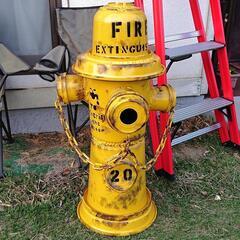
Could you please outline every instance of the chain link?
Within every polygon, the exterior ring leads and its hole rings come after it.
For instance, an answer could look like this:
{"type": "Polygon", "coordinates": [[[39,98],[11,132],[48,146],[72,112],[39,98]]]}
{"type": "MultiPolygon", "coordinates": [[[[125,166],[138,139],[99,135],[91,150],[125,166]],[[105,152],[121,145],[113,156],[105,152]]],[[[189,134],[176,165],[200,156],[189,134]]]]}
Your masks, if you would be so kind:
{"type": "Polygon", "coordinates": [[[151,169],[154,166],[162,152],[166,144],[167,139],[170,132],[173,121],[174,113],[174,107],[170,112],[166,126],[163,133],[162,137],[155,154],[153,158],[146,163],[147,164],[140,167],[140,168],[147,171],[151,169]]]}
{"type": "Polygon", "coordinates": [[[104,164],[100,163],[93,163],[85,153],[81,151],[80,147],[76,139],[71,132],[67,121],[65,117],[63,109],[61,100],[58,98],[55,103],[55,107],[57,110],[59,116],[60,122],[68,139],[68,141],[73,150],[75,151],[83,162],[92,165],[93,168],[97,170],[101,170],[113,168],[117,163],[122,161],[130,154],[135,159],[133,165],[134,163],[134,166],[139,168],[142,170],[147,171],[151,169],[155,164],[158,158],[162,152],[165,146],[167,138],[171,128],[173,120],[174,110],[172,109],[171,111],[165,128],[159,145],[153,158],[143,165],[138,162],[135,156],[131,151],[129,147],[132,139],[128,139],[125,146],[123,150],[121,150],[118,154],[114,155],[111,159],[104,164]]]}

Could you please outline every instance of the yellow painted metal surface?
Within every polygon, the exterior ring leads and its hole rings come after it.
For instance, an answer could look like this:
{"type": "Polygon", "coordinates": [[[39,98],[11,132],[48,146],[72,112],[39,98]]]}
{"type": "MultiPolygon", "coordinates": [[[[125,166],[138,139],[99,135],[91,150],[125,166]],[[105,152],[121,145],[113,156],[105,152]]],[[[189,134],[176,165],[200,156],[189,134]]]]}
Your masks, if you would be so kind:
{"type": "Polygon", "coordinates": [[[89,104],[91,132],[92,136],[90,158],[89,179],[87,188],[77,210],[78,216],[82,223],[94,231],[108,235],[121,236],[133,234],[143,231],[152,224],[156,217],[157,211],[150,192],[146,187],[146,171],[139,167],[145,165],[145,142],[146,124],[148,120],[150,110],[157,110],[165,112],[169,111],[176,105],[176,97],[175,92],[169,85],[160,87],[152,87],[150,80],[154,77],[163,73],[164,69],[159,58],[147,49],[147,39],[146,18],[143,12],[129,3],[110,3],[98,11],[94,19],[93,48],[87,53],[79,56],[73,68],[76,75],[64,75],[59,77],[57,87],[60,100],[66,103],[82,100],[89,104]],[[95,168],[95,163],[105,167],[95,168]]]}
{"type": "Polygon", "coordinates": [[[112,81],[113,80],[125,81],[129,82],[143,79],[147,79],[155,77],[164,72],[164,68],[160,63],[160,59],[148,49],[147,32],[147,21],[144,13],[130,3],[111,3],[106,6],[101,8],[96,14],[94,18],[93,37],[93,45],[90,51],[79,56],[73,67],[74,71],[80,73],[85,77],[112,81]]]}

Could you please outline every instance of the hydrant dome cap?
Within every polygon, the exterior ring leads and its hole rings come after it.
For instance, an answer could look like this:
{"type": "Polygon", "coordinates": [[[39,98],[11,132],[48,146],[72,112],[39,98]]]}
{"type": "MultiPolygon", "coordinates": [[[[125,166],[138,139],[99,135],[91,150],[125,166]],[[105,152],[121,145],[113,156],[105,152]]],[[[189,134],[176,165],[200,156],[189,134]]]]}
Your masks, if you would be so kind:
{"type": "Polygon", "coordinates": [[[92,48],[89,52],[78,57],[76,63],[73,67],[73,71],[83,76],[89,78],[105,80],[133,81],[136,80],[149,79],[157,76],[163,73],[165,69],[161,64],[159,58],[148,49],[147,20],[143,11],[142,11],[131,3],[110,3],[105,6],[100,8],[94,16],[92,48]]]}

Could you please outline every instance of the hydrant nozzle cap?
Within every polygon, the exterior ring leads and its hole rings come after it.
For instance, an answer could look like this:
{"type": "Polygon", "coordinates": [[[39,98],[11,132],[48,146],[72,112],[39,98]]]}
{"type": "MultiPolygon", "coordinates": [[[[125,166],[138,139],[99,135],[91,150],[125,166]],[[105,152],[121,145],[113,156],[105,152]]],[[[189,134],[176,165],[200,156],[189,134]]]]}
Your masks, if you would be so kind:
{"type": "Polygon", "coordinates": [[[146,17],[143,11],[136,7],[131,3],[110,3],[105,6],[100,8],[94,17],[93,30],[93,35],[92,48],[89,52],[79,56],[73,68],[75,72],[85,77],[106,80],[131,81],[152,78],[164,73],[165,68],[161,65],[159,57],[152,53],[148,48],[147,23],[146,17]]]}

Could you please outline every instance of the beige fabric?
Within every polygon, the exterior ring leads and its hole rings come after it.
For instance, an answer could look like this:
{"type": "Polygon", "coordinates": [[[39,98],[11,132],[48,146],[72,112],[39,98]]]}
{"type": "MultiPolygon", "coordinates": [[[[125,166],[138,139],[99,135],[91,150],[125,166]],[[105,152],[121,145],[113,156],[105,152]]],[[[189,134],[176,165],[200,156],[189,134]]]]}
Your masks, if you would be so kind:
{"type": "Polygon", "coordinates": [[[3,73],[8,74],[12,74],[23,71],[26,71],[30,69],[30,66],[28,65],[15,55],[9,50],[1,43],[0,44],[0,68],[3,73]]]}
{"type": "Polygon", "coordinates": [[[98,8],[97,6],[93,8],[68,9],[57,9],[58,32],[61,38],[69,49],[71,57],[71,62],[74,62],[78,54],[82,53],[86,51],[91,48],[92,42],[92,32],[93,18],[98,8]]]}
{"type": "Polygon", "coordinates": [[[46,55],[40,60],[40,62],[35,65],[34,70],[45,72],[54,72],[52,73],[59,71],[59,70],[61,67],[62,62],[65,52],[66,48],[63,46],[58,46],[53,49],[46,55]],[[56,64],[56,66],[51,68],[46,66],[41,62],[45,60],[49,60],[56,64]]]}

